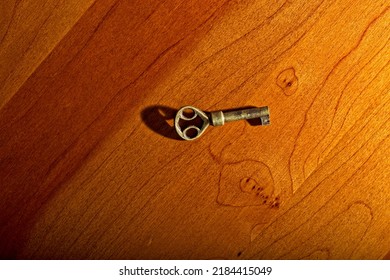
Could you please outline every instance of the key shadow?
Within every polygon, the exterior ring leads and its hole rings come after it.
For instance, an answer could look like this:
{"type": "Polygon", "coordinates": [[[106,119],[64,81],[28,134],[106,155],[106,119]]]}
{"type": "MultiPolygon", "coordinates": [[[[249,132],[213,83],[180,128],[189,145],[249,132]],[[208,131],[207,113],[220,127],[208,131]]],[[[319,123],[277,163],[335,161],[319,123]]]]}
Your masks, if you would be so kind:
{"type": "Polygon", "coordinates": [[[143,121],[146,125],[149,128],[153,131],[165,137],[176,140],[182,140],[176,132],[174,125],[174,121],[177,110],[173,108],[167,106],[157,105],[153,105],[143,109],[141,113],[141,117],[143,121]]]}

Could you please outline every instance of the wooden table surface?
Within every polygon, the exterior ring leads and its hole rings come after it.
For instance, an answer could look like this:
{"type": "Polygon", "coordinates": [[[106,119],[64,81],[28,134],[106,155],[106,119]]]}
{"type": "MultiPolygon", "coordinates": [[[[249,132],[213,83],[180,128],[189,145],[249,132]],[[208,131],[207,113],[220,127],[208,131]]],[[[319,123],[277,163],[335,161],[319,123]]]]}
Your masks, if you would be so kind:
{"type": "Polygon", "coordinates": [[[8,0],[0,2],[0,257],[8,259],[366,259],[390,259],[390,65],[390,13],[388,0],[275,0],[165,0],[103,0],[99,1],[8,0]],[[211,128],[197,141],[180,141],[172,127],[174,114],[183,105],[192,105],[207,111],[250,106],[270,106],[271,126],[258,126],[242,121],[211,128]]]}

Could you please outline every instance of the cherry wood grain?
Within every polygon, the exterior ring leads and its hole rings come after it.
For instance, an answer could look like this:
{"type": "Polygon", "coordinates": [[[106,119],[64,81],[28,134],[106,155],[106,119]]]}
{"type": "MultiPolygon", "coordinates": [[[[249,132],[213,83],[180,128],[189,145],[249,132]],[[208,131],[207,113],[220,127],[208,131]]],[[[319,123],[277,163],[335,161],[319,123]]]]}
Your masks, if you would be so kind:
{"type": "Polygon", "coordinates": [[[53,49],[56,45],[71,28],[93,2],[92,0],[80,1],[56,1],[8,0],[0,2],[0,59],[1,63],[0,74],[0,109],[11,98],[53,49]]]}
{"type": "Polygon", "coordinates": [[[1,78],[0,113],[0,252],[1,258],[50,259],[315,259],[388,259],[390,240],[389,114],[390,110],[390,13],[387,1],[301,1],[239,1],[217,0],[192,1],[110,0],[77,2],[46,2],[47,10],[36,9],[41,1],[22,2],[2,4],[2,10],[25,3],[23,10],[32,17],[12,24],[13,15],[10,11],[0,27],[5,44],[0,45],[1,78]],[[188,104],[207,110],[269,105],[272,124],[264,128],[243,121],[210,128],[199,140],[191,142],[179,140],[172,126],[176,109],[188,104]],[[25,34],[30,30],[41,41],[13,36],[6,34],[25,34]],[[54,34],[44,35],[51,27],[54,34]]]}

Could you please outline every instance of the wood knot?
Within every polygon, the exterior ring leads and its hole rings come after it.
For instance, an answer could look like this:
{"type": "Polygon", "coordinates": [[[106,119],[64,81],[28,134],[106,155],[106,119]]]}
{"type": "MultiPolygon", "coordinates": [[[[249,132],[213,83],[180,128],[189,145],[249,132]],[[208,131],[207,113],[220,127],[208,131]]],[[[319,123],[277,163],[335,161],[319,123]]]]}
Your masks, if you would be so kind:
{"type": "Polygon", "coordinates": [[[282,71],[277,77],[276,80],[277,85],[282,89],[284,94],[288,96],[289,96],[295,93],[298,87],[298,79],[295,73],[295,69],[292,67],[282,71]]]}
{"type": "Polygon", "coordinates": [[[264,163],[260,161],[250,160],[244,160],[246,161],[234,162],[225,164],[220,175],[220,185],[217,200],[219,204],[224,205],[244,207],[247,206],[258,206],[267,204],[274,191],[274,181],[269,167],[264,163]]]}

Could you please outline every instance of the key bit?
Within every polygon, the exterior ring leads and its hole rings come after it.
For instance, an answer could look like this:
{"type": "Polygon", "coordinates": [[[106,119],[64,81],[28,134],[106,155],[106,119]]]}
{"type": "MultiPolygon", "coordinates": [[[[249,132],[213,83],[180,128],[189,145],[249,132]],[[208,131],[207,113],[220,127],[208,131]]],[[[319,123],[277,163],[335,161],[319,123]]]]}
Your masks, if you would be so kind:
{"type": "Polygon", "coordinates": [[[228,122],[240,120],[259,119],[261,125],[269,125],[270,123],[269,110],[267,106],[253,108],[228,111],[215,111],[208,114],[193,106],[183,106],[177,113],[175,119],[175,129],[180,137],[185,140],[194,140],[198,138],[202,135],[209,125],[216,126],[221,126],[228,122]],[[188,122],[187,126],[182,125],[188,122]]]}

